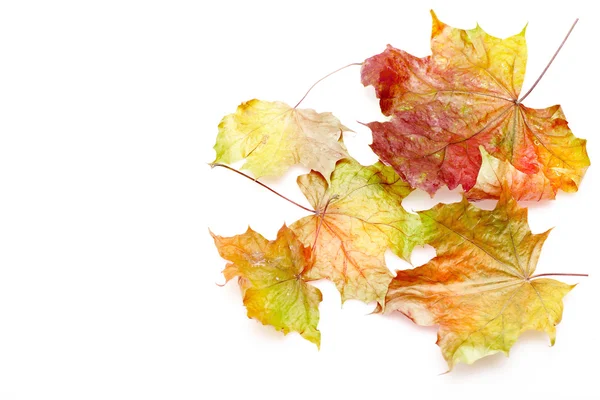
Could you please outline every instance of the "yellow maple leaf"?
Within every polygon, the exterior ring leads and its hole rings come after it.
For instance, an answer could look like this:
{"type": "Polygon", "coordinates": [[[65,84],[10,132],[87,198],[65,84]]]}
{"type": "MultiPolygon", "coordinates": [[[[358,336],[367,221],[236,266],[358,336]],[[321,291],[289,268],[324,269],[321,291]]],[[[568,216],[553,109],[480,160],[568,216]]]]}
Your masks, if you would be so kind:
{"type": "Polygon", "coordinates": [[[383,302],[392,275],[385,263],[384,254],[388,248],[407,261],[414,246],[423,243],[418,215],[408,213],[402,206],[402,200],[413,190],[391,168],[379,163],[369,166],[363,166],[351,158],[338,162],[329,185],[320,173],[314,172],[298,177],[298,184],[306,197],[317,212],[315,216],[307,216],[292,224],[291,228],[305,245],[314,246],[315,264],[307,273],[309,279],[329,279],[335,283],[344,301],[348,299],[356,299],[366,302],[374,301],[383,302]]]}
{"type": "Polygon", "coordinates": [[[293,108],[282,102],[268,102],[255,99],[241,104],[234,114],[227,115],[221,122],[215,146],[216,156],[215,163],[220,162],[230,164],[243,159],[247,160],[242,168],[251,171],[255,178],[267,176],[281,176],[291,165],[300,164],[310,169],[321,172],[328,180],[338,160],[348,157],[347,151],[340,139],[343,131],[348,131],[332,113],[318,113],[314,110],[293,108]]]}
{"type": "Polygon", "coordinates": [[[549,233],[532,234],[527,223],[527,209],[520,208],[505,190],[496,208],[492,211],[481,210],[469,204],[466,199],[459,203],[439,205],[430,210],[420,212],[427,241],[436,248],[437,256],[423,266],[410,270],[399,271],[390,284],[385,303],[385,312],[400,311],[420,325],[439,325],[437,342],[451,370],[458,361],[469,364],[483,357],[499,352],[508,353],[520,334],[527,330],[547,332],[553,345],[556,333],[555,327],[561,320],[563,308],[562,298],[574,287],[555,280],[540,277],[548,274],[534,275],[541,248],[549,233]]]}

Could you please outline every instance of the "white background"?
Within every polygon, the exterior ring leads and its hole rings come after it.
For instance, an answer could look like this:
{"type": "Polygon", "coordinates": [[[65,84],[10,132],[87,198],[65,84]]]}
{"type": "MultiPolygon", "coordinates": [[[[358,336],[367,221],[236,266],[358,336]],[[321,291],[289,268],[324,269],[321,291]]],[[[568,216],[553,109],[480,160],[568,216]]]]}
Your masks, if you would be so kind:
{"type": "MultiPolygon", "coordinates": [[[[598,136],[598,15],[593,2],[458,1],[369,1],[340,3],[298,0],[293,2],[227,1],[96,1],[1,1],[0,6],[0,399],[81,399],[352,398],[462,398],[598,398],[598,311],[600,288],[597,273],[599,179],[596,164],[600,156],[598,136]],[[272,239],[283,222],[291,223],[305,213],[234,173],[208,167],[220,119],[251,97],[295,104],[313,82],[336,68],[378,54],[388,42],[421,57],[429,54],[430,8],[434,8],[442,21],[461,28],[473,28],[476,21],[491,34],[504,37],[519,32],[526,23],[530,57],[524,90],[530,87],[556,49],[576,16],[582,19],[540,85],[525,102],[530,108],[562,104],[574,134],[587,139],[592,163],[578,194],[560,195],[558,201],[531,205],[530,220],[534,233],[556,226],[546,244],[536,272],[590,273],[590,278],[566,278],[566,282],[582,282],[565,300],[565,313],[553,349],[544,334],[526,333],[513,348],[510,359],[498,354],[445,375],[446,365],[436,344],[436,328],[419,328],[402,316],[365,316],[373,307],[350,300],[341,308],[338,291],[328,282],[316,283],[324,295],[321,311],[322,350],[293,333],[286,337],[247,318],[235,283],[218,288],[224,263],[214,247],[207,228],[222,236],[243,233],[248,225],[272,239]]],[[[361,86],[358,67],[352,67],[324,81],[308,96],[302,107],[332,112],[355,132],[344,136],[351,153],[364,164],[376,161],[369,149],[370,131],[357,123],[382,119],[373,90],[361,86]]],[[[296,167],[282,179],[266,181],[289,197],[307,204],[294,182],[304,170],[296,167]]],[[[443,193],[433,201],[419,191],[404,202],[409,210],[430,208],[437,200],[457,201],[458,193],[443,193]]],[[[434,254],[428,249],[415,252],[414,264],[422,263],[434,254]]],[[[409,267],[391,255],[387,261],[392,269],[409,267]]]]}

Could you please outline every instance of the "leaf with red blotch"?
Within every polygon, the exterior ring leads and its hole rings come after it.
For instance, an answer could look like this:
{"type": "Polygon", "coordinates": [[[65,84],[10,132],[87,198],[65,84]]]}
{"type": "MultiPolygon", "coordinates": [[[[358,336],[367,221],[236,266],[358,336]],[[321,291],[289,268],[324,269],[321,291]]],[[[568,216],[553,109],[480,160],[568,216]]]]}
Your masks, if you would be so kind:
{"type": "Polygon", "coordinates": [[[439,325],[437,342],[451,370],[457,362],[471,363],[483,357],[500,352],[507,354],[520,335],[527,330],[537,330],[547,333],[554,345],[557,324],[561,321],[563,306],[562,299],[574,286],[534,274],[542,246],[549,233],[532,234],[527,223],[527,210],[519,207],[505,190],[494,210],[488,211],[475,208],[465,199],[459,203],[438,205],[430,210],[420,212],[426,239],[436,250],[438,255],[426,264],[411,270],[399,271],[390,284],[385,303],[385,312],[400,311],[422,326],[439,325]]]}
{"type": "Polygon", "coordinates": [[[420,188],[433,195],[440,186],[447,185],[451,190],[461,184],[466,192],[475,185],[482,161],[479,147],[483,146],[489,154],[528,175],[542,173],[549,182],[554,192],[559,189],[569,192],[576,192],[589,163],[584,140],[575,138],[559,105],[543,109],[531,109],[520,103],[520,93],[525,73],[527,54],[524,30],[517,35],[502,40],[489,35],[478,26],[470,30],[457,29],[440,22],[432,11],[433,25],[431,42],[432,56],[418,58],[390,46],[382,53],[366,60],[362,68],[362,82],[375,88],[383,114],[393,117],[389,122],[373,122],[368,124],[373,133],[373,149],[382,161],[390,165],[414,187],[420,188]]]}
{"type": "Polygon", "coordinates": [[[247,233],[230,237],[223,237],[212,234],[217,248],[221,256],[230,262],[223,272],[227,281],[237,276],[249,318],[254,318],[266,325],[271,325],[286,334],[292,331],[300,333],[303,337],[319,346],[321,334],[317,329],[319,318],[318,306],[322,299],[320,290],[308,284],[304,274],[311,268],[313,261],[310,248],[304,247],[291,230],[285,224],[277,234],[276,240],[270,241],[248,227],[247,233]]]}
{"type": "Polygon", "coordinates": [[[507,185],[507,189],[515,200],[523,201],[527,200],[532,201],[537,201],[550,199],[554,199],[556,195],[556,188],[552,186],[547,177],[540,171],[534,174],[528,175],[518,170],[506,161],[502,161],[492,156],[481,146],[482,164],[475,186],[464,194],[471,201],[475,201],[487,199],[498,199],[503,191],[503,187],[507,185]]]}

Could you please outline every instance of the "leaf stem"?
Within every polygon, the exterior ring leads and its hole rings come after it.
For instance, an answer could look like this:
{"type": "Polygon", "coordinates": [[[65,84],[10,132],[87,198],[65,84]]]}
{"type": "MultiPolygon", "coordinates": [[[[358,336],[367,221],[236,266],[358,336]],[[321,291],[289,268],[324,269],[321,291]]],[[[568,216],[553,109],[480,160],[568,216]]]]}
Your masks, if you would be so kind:
{"type": "Polygon", "coordinates": [[[572,273],[542,273],[544,274],[539,274],[531,276],[526,280],[529,280],[545,276],[573,276],[586,277],[590,276],[588,274],[572,273]]]}
{"type": "Polygon", "coordinates": [[[315,238],[312,246],[311,251],[314,251],[323,221],[325,215],[328,207],[331,201],[336,199],[340,196],[337,195],[333,195],[335,196],[330,197],[322,211],[320,210],[316,212],[317,216],[319,217],[319,221],[316,229],[315,238]]]}
{"type": "Polygon", "coordinates": [[[326,75],[315,82],[293,108],[296,109],[302,102],[316,85],[325,79],[334,74],[342,70],[351,66],[359,66],[363,64],[361,63],[351,63],[336,70],[326,75]]]}
{"type": "Polygon", "coordinates": [[[518,100],[516,104],[520,104],[530,94],[540,81],[560,51],[570,35],[573,30],[579,19],[577,18],[572,25],[570,29],[551,59],[533,85],[527,92],[527,93],[518,100]]]}
{"type": "Polygon", "coordinates": [[[316,215],[316,211],[301,205],[298,203],[290,199],[283,195],[266,185],[254,178],[242,172],[224,164],[218,163],[211,163],[209,164],[212,168],[217,167],[222,167],[229,170],[241,175],[265,188],[278,196],[299,207],[316,215]]]}

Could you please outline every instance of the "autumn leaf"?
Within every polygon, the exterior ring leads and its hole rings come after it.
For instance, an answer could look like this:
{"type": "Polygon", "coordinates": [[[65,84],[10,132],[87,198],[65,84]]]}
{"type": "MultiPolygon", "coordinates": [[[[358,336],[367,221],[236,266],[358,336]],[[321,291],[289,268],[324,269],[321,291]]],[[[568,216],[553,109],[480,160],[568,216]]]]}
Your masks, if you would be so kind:
{"type": "MultiPolygon", "coordinates": [[[[483,146],[490,155],[505,162],[527,175],[542,173],[550,183],[554,192],[558,189],[569,192],[576,191],[590,162],[586,152],[586,141],[574,137],[559,105],[540,110],[526,107],[520,102],[529,94],[519,98],[524,78],[527,58],[525,31],[504,40],[491,36],[478,27],[468,30],[453,28],[439,21],[432,11],[433,25],[431,42],[432,56],[418,58],[390,46],[382,53],[366,60],[362,68],[362,82],[375,88],[383,114],[393,117],[387,122],[373,122],[368,124],[373,133],[373,149],[380,159],[390,165],[414,187],[418,187],[432,194],[441,186],[447,185],[451,190],[460,184],[466,192],[475,185],[482,161],[479,147],[483,146]]],[[[544,192],[537,187],[535,192],[544,192]]]]}
{"type": "Polygon", "coordinates": [[[269,241],[249,228],[245,234],[229,237],[221,237],[211,233],[221,257],[229,261],[223,273],[227,281],[238,276],[248,317],[256,319],[266,325],[270,325],[286,334],[292,331],[298,332],[306,339],[320,346],[320,333],[317,329],[319,318],[318,306],[322,299],[320,290],[308,284],[303,274],[310,268],[312,261],[311,251],[300,243],[293,232],[285,224],[278,232],[276,240],[269,241]]]}
{"type": "Polygon", "coordinates": [[[343,131],[348,131],[332,113],[319,113],[310,109],[295,109],[282,102],[269,102],[254,99],[241,104],[234,113],[224,117],[220,124],[216,143],[214,147],[217,156],[215,162],[229,164],[245,159],[246,161],[242,168],[251,172],[257,178],[268,176],[280,176],[292,165],[301,164],[310,169],[321,172],[328,180],[338,160],[348,157],[348,153],[340,139],[343,131]]]}
{"type": "Polygon", "coordinates": [[[412,190],[391,168],[380,163],[370,166],[363,166],[351,158],[338,162],[329,185],[322,175],[314,171],[298,178],[298,184],[306,197],[317,212],[315,216],[307,216],[294,223],[291,228],[306,246],[314,246],[315,264],[306,274],[311,279],[325,278],[334,282],[341,294],[342,300],[357,299],[365,302],[376,301],[382,303],[392,276],[385,263],[384,254],[388,248],[407,261],[414,246],[422,243],[419,216],[406,212],[400,203],[412,190]]]}
{"type": "Polygon", "coordinates": [[[470,205],[466,199],[459,203],[437,206],[428,211],[420,212],[427,241],[436,248],[437,256],[423,266],[410,270],[399,271],[390,285],[385,304],[385,312],[400,311],[420,325],[439,325],[437,342],[450,368],[459,362],[470,364],[483,357],[499,352],[507,353],[520,335],[527,330],[547,332],[553,345],[556,333],[555,327],[561,320],[563,307],[562,299],[574,286],[533,275],[543,244],[549,233],[532,234],[527,223],[527,210],[519,207],[505,190],[494,211],[485,211],[470,205]]]}
{"type": "Polygon", "coordinates": [[[502,161],[492,156],[481,146],[482,160],[482,165],[475,186],[465,193],[466,198],[472,201],[487,199],[499,199],[504,187],[510,192],[512,197],[516,200],[522,200],[537,201],[550,199],[554,199],[556,194],[556,188],[552,186],[547,177],[540,171],[534,174],[528,175],[518,170],[506,161],[502,161]]]}

